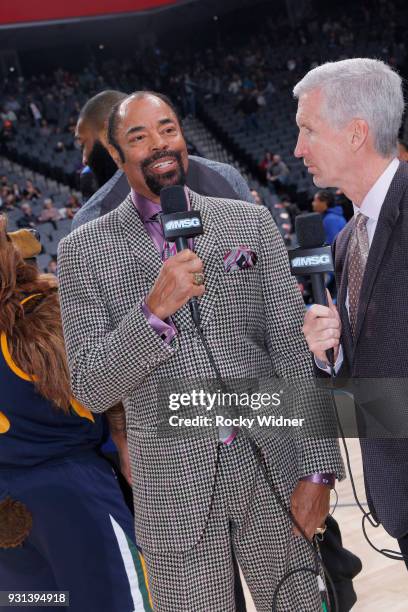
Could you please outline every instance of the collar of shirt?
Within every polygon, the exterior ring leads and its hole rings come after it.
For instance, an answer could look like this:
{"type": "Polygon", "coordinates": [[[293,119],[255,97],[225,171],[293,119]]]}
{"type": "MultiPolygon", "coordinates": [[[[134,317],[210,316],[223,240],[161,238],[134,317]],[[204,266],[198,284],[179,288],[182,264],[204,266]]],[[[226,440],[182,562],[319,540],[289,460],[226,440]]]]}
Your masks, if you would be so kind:
{"type": "MultiPolygon", "coordinates": [[[[162,212],[161,205],[162,204],[154,202],[138,193],[132,188],[131,193],[132,200],[144,225],[148,221],[155,215],[162,212]]],[[[184,188],[187,202],[187,209],[190,210],[190,204],[187,187],[184,188]]]]}
{"type": "Polygon", "coordinates": [[[132,188],[131,191],[131,195],[133,203],[135,206],[144,225],[148,221],[155,215],[161,212],[161,205],[152,201],[145,197],[139,194],[132,188]]]}
{"type": "Polygon", "coordinates": [[[381,209],[393,178],[399,166],[399,160],[395,157],[380,176],[366,195],[360,207],[353,204],[354,212],[355,217],[359,213],[361,213],[368,217],[371,221],[377,222],[380,214],[381,209]]]}

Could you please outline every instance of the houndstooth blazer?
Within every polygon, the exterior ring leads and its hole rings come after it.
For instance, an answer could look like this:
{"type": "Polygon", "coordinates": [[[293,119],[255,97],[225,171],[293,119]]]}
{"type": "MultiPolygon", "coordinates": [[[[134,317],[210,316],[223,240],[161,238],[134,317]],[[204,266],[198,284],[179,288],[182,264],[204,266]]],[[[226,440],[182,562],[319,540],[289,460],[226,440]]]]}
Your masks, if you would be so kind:
{"type": "MultiPolygon", "coordinates": [[[[125,405],[135,501],[137,538],[143,549],[159,552],[185,552],[196,544],[203,531],[208,515],[216,468],[217,434],[192,438],[158,436],[157,431],[157,390],[163,380],[213,378],[211,367],[191,321],[188,304],[172,316],[179,333],[169,346],[149,325],[140,307],[159,273],[162,262],[129,196],[116,210],[77,229],[60,243],[58,259],[62,316],[73,391],[76,398],[93,411],[101,413],[121,400],[125,405]]],[[[196,238],[195,251],[204,263],[206,290],[200,302],[203,329],[223,376],[229,379],[280,377],[287,379],[313,376],[311,357],[301,332],[304,310],[302,297],[289,271],[286,249],[267,208],[242,202],[201,196],[189,190],[192,208],[201,212],[205,234],[196,238]],[[230,273],[224,272],[223,257],[226,252],[241,245],[248,246],[258,255],[258,263],[253,267],[230,273]]],[[[299,439],[265,436],[259,431],[254,434],[263,446],[271,469],[276,470],[294,485],[301,476],[316,472],[330,472],[343,477],[341,457],[336,439],[299,439]]],[[[326,407],[311,398],[310,411],[324,411],[326,407]]]]}

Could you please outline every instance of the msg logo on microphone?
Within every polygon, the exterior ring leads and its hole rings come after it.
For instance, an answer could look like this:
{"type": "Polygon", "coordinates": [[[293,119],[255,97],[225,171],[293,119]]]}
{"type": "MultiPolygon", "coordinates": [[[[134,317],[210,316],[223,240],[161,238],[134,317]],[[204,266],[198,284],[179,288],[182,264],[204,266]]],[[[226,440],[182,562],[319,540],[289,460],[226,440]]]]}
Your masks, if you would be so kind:
{"type": "Polygon", "coordinates": [[[303,257],[297,257],[293,259],[291,263],[293,267],[303,267],[318,266],[328,264],[331,262],[329,255],[325,254],[320,255],[314,255],[303,257]]]}
{"type": "Polygon", "coordinates": [[[165,227],[166,231],[169,231],[183,229],[187,229],[195,227],[200,227],[201,225],[200,219],[196,217],[192,218],[188,218],[179,220],[171,220],[166,222],[165,227]]]}

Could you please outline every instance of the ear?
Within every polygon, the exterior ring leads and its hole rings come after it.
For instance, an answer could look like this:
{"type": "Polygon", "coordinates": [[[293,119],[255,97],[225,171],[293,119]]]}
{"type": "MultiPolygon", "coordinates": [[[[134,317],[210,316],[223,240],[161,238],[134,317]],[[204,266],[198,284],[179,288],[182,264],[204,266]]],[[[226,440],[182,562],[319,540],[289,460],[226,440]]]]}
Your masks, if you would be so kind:
{"type": "Polygon", "coordinates": [[[105,148],[108,149],[109,145],[107,136],[108,126],[108,119],[104,120],[103,128],[98,132],[97,136],[100,141],[105,148]]]}
{"type": "Polygon", "coordinates": [[[122,169],[123,168],[123,164],[122,162],[119,154],[115,147],[108,143],[107,148],[107,149],[109,153],[118,167],[118,168],[122,169]]]}
{"type": "Polygon", "coordinates": [[[353,152],[357,152],[366,142],[368,137],[369,131],[369,127],[366,121],[362,119],[353,119],[350,123],[348,127],[348,138],[351,149],[353,152]]]}

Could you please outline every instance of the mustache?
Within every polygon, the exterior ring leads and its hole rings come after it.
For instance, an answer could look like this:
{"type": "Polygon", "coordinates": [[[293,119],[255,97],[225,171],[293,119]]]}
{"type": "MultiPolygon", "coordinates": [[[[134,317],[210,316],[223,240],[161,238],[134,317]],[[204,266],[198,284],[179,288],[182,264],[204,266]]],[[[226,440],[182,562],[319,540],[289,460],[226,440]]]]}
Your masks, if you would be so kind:
{"type": "Polygon", "coordinates": [[[171,150],[162,151],[158,152],[147,158],[141,162],[141,169],[144,170],[153,163],[163,158],[175,158],[181,166],[182,162],[181,153],[178,151],[171,150]]]}

